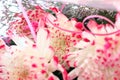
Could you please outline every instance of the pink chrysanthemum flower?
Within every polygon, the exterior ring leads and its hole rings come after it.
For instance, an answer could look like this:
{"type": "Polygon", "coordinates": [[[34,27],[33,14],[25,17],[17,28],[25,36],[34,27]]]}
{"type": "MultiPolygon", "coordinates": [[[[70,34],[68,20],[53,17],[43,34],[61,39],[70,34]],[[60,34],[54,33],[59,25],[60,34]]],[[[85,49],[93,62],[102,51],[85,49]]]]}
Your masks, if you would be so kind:
{"type": "Polygon", "coordinates": [[[22,36],[18,36],[16,35],[12,36],[13,41],[17,44],[15,45],[10,47],[5,54],[3,54],[1,59],[1,63],[3,66],[3,74],[4,74],[3,80],[59,80],[59,78],[55,76],[52,72],[54,72],[56,70],[60,70],[63,74],[63,79],[66,80],[67,80],[67,73],[64,68],[60,65],[58,60],[57,57],[54,56],[54,52],[50,46],[49,41],[48,32],[41,28],[40,28],[37,34],[37,39],[35,44],[33,41],[26,37],[22,36]]]}
{"type": "MultiPolygon", "coordinates": [[[[82,49],[77,51],[71,52],[69,52],[65,57],[64,55],[64,60],[67,62],[70,67],[74,67],[76,69],[74,69],[68,74],[69,78],[69,80],[73,80],[74,78],[78,77],[77,80],[119,80],[120,78],[120,32],[115,33],[110,35],[99,36],[97,35],[93,35],[84,31],[82,34],[82,39],[75,47],[81,48],[82,49]]],[[[91,24],[89,23],[88,27],[94,28],[96,30],[100,32],[106,33],[106,31],[102,28],[105,27],[106,27],[108,31],[112,32],[114,32],[110,30],[116,30],[114,29],[109,29],[111,28],[110,24],[109,26],[102,25],[102,27],[100,28],[96,28],[100,25],[94,25],[96,24],[95,22],[91,22],[91,24]]],[[[116,24],[115,24],[117,29],[119,29],[119,13],[117,16],[116,24]]]]}

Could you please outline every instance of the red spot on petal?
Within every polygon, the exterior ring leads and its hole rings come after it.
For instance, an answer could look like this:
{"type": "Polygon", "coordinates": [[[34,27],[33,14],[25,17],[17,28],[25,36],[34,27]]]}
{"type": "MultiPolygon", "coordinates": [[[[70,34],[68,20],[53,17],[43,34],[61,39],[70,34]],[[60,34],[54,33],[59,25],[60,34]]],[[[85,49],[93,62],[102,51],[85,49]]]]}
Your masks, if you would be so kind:
{"type": "Polygon", "coordinates": [[[46,33],[47,31],[47,40],[50,36],[50,32],[47,28],[46,33]]]}
{"type": "Polygon", "coordinates": [[[53,76],[51,76],[47,79],[50,80],[54,80],[53,76]]]}
{"type": "Polygon", "coordinates": [[[43,67],[45,67],[45,64],[43,63],[40,65],[43,67]]]}
{"type": "Polygon", "coordinates": [[[108,60],[105,58],[103,58],[104,62],[106,62],[108,60]]]}
{"type": "Polygon", "coordinates": [[[70,65],[70,61],[68,59],[66,62],[69,67],[70,65]]]}
{"type": "Polygon", "coordinates": [[[91,45],[95,45],[95,41],[94,40],[91,44],[91,45]]]}
{"type": "Polygon", "coordinates": [[[98,59],[101,59],[101,56],[97,56],[98,59]]]}
{"type": "Polygon", "coordinates": [[[35,48],[36,48],[36,44],[33,44],[32,47],[35,48]]]}
{"type": "Polygon", "coordinates": [[[76,37],[80,39],[82,38],[81,35],[77,35],[76,37]]]}
{"type": "Polygon", "coordinates": [[[45,70],[41,70],[41,73],[44,74],[47,72],[45,70]]]}
{"type": "Polygon", "coordinates": [[[38,27],[38,23],[36,22],[32,22],[32,24],[34,31],[36,31],[38,27]]]}
{"type": "Polygon", "coordinates": [[[33,59],[34,57],[35,56],[31,56],[30,59],[33,59]]]}
{"type": "Polygon", "coordinates": [[[77,22],[75,25],[75,26],[78,30],[82,30],[83,28],[82,23],[81,22],[77,22]]]}
{"type": "Polygon", "coordinates": [[[111,44],[109,43],[107,43],[104,45],[105,49],[109,49],[111,46],[111,44]]]}
{"type": "Polygon", "coordinates": [[[58,57],[54,56],[53,58],[56,63],[58,64],[59,60],[58,61],[58,57]]]}
{"type": "Polygon", "coordinates": [[[110,40],[112,40],[112,38],[106,37],[103,39],[107,42],[110,40]]]}
{"type": "Polygon", "coordinates": [[[113,62],[111,65],[111,67],[114,67],[115,66],[113,62]]]}
{"type": "Polygon", "coordinates": [[[111,54],[109,52],[108,57],[111,57],[111,54]]]}
{"type": "Polygon", "coordinates": [[[118,80],[115,76],[114,79],[114,80],[118,80]]]}
{"type": "Polygon", "coordinates": [[[76,65],[77,62],[74,62],[74,67],[77,67],[77,63],[76,65]]]}
{"type": "Polygon", "coordinates": [[[33,69],[34,68],[37,68],[37,65],[36,64],[32,64],[33,69]]]}
{"type": "Polygon", "coordinates": [[[3,73],[3,70],[0,70],[0,73],[3,73]]]}
{"type": "Polygon", "coordinates": [[[86,38],[84,38],[83,41],[88,42],[90,42],[90,40],[86,38]]]}
{"type": "Polygon", "coordinates": [[[37,79],[37,74],[34,74],[34,78],[37,79]]]}
{"type": "Polygon", "coordinates": [[[0,45],[0,49],[5,48],[5,45],[0,45]]]}
{"type": "Polygon", "coordinates": [[[117,70],[113,72],[116,74],[119,72],[117,70]]]}
{"type": "Polygon", "coordinates": [[[76,34],[74,33],[72,33],[72,37],[75,37],[76,34]]]}

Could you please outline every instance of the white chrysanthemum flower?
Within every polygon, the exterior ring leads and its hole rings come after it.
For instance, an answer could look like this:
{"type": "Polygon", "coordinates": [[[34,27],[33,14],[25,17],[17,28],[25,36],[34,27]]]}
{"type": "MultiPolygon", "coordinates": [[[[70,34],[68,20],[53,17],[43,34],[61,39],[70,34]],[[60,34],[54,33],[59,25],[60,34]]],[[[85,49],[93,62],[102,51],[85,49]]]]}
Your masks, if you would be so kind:
{"type": "Polygon", "coordinates": [[[73,33],[74,31],[79,31],[81,32],[83,28],[82,27],[82,23],[80,22],[78,22],[74,19],[69,20],[65,15],[60,12],[57,8],[53,7],[54,8],[50,8],[55,12],[56,16],[50,15],[47,16],[47,21],[46,23],[50,32],[51,35],[50,40],[51,45],[55,51],[55,55],[59,56],[59,59],[61,63],[64,63],[64,60],[61,58],[70,51],[74,50],[73,46],[77,44],[76,43],[80,41],[81,39],[81,34],[73,33]],[[67,32],[65,31],[68,30],[67,32]],[[73,32],[69,32],[72,31],[73,31],[73,32]]]}
{"type": "MultiPolygon", "coordinates": [[[[44,30],[40,28],[40,29],[37,34],[37,39],[36,44],[32,41],[29,39],[25,37],[15,36],[12,37],[13,41],[17,44],[15,46],[11,46],[9,50],[3,55],[2,56],[1,64],[4,65],[3,70],[4,68],[4,72],[2,72],[6,75],[8,80],[59,80],[52,72],[56,71],[54,70],[59,70],[65,74],[64,76],[66,75],[64,70],[60,64],[58,63],[57,59],[54,55],[54,53],[52,49],[49,44],[49,39],[47,31],[44,30]],[[51,78],[53,79],[50,79],[51,78]]],[[[6,78],[6,77],[4,78],[5,80],[6,78]]]]}
{"type": "MultiPolygon", "coordinates": [[[[64,58],[64,59],[68,64],[70,67],[74,67],[76,69],[74,69],[68,74],[69,78],[69,80],[73,80],[74,78],[79,77],[76,79],[81,80],[119,80],[120,78],[120,46],[120,34],[119,32],[114,34],[101,36],[92,35],[92,34],[85,32],[83,32],[82,35],[82,40],[74,47],[80,48],[82,49],[74,52],[69,52],[64,58]]],[[[91,25],[93,26],[88,25],[94,28],[99,26],[91,25]]],[[[111,31],[110,30],[115,30],[113,29],[109,29],[110,33],[111,31]]],[[[98,31],[102,29],[102,28],[98,30],[98,31]]],[[[104,31],[101,32],[105,32],[105,29],[104,31]]],[[[117,27],[119,27],[118,24],[117,27]]],[[[112,26],[107,26],[110,27],[112,26]]]]}

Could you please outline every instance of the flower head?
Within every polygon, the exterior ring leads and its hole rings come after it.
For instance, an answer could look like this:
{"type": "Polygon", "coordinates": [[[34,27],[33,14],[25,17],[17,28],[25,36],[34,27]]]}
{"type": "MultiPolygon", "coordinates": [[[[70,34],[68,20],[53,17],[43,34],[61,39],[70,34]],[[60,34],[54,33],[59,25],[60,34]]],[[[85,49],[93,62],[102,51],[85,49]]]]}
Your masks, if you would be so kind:
{"type": "MultiPolygon", "coordinates": [[[[58,62],[55,58],[54,56],[54,52],[51,47],[50,48],[49,41],[48,32],[41,28],[40,28],[37,34],[37,40],[35,44],[32,40],[24,36],[20,36],[14,35],[12,38],[16,45],[10,47],[6,53],[2,56],[2,65],[4,65],[3,69],[4,68],[5,70],[3,71],[9,73],[5,75],[7,75],[7,79],[12,80],[32,80],[30,79],[38,80],[42,79],[43,80],[49,80],[50,76],[51,77],[55,80],[60,80],[51,72],[54,72],[56,70],[61,70],[59,71],[64,72],[64,70],[63,68],[58,62]],[[7,63],[5,62],[8,61],[7,63]]],[[[6,78],[5,76],[4,80],[6,78]]]]}
{"type": "MultiPolygon", "coordinates": [[[[82,34],[82,39],[75,47],[81,48],[80,49],[80,50],[72,52],[69,52],[64,58],[66,62],[67,62],[70,67],[74,67],[75,69],[70,72],[68,76],[69,76],[69,80],[71,80],[77,77],[78,77],[78,80],[82,80],[80,79],[86,80],[90,79],[91,80],[111,80],[120,79],[119,75],[120,71],[119,66],[120,68],[120,37],[120,33],[118,32],[110,35],[106,35],[102,36],[94,35],[84,31],[82,34]]],[[[99,27],[98,29],[99,25],[94,25],[96,24],[92,22],[88,25],[92,28],[96,28],[95,30],[101,30],[103,32],[107,32],[102,28],[105,27],[106,27],[105,25],[102,25],[104,27],[100,28],[99,27]]],[[[109,31],[115,29],[110,29],[108,25],[106,29],[109,31]]],[[[117,27],[119,27],[118,25],[117,27]]]]}
{"type": "Polygon", "coordinates": [[[60,61],[63,62],[62,57],[63,55],[67,54],[70,50],[74,49],[73,46],[77,44],[77,41],[78,43],[81,39],[81,35],[79,32],[78,34],[70,31],[80,31],[81,33],[82,29],[82,24],[79,22],[78,22],[74,19],[69,20],[65,15],[60,12],[57,8],[53,7],[54,8],[50,8],[55,14],[57,16],[49,15],[48,19],[47,17],[47,21],[46,23],[50,32],[51,40],[50,38],[51,45],[55,51],[55,55],[59,56],[60,61]]]}
{"type": "MultiPolygon", "coordinates": [[[[81,40],[81,34],[72,33],[63,31],[57,28],[56,27],[57,24],[60,28],[66,29],[80,31],[81,33],[82,29],[82,24],[79,22],[78,22],[74,19],[69,20],[69,19],[56,8],[51,8],[51,9],[56,15],[56,17],[42,9],[38,6],[34,9],[36,10],[27,10],[28,16],[31,22],[32,23],[35,30],[34,30],[36,33],[36,35],[40,27],[44,27],[46,30],[47,28],[47,30],[50,35],[49,38],[50,36],[50,44],[54,50],[55,51],[55,55],[60,56],[59,58],[62,63],[62,59],[61,59],[63,55],[67,53],[71,48],[72,50],[72,46],[74,45],[81,40]]],[[[11,23],[9,30],[15,29],[15,30],[20,36],[21,34],[31,39],[32,38],[33,38],[28,27],[27,28],[27,23],[25,19],[24,20],[24,16],[20,13],[19,13],[15,15],[21,19],[15,21],[11,23]]],[[[43,34],[42,32],[41,34],[43,34]]]]}
{"type": "MultiPolygon", "coordinates": [[[[21,34],[26,36],[31,39],[33,39],[33,37],[32,36],[29,28],[25,18],[24,17],[22,13],[16,13],[14,17],[17,18],[16,20],[11,22],[10,25],[9,30],[16,31],[17,34],[21,35],[21,34]]],[[[44,22],[45,18],[46,15],[48,13],[44,11],[41,7],[37,6],[33,9],[30,9],[26,11],[27,14],[29,19],[32,24],[33,28],[36,34],[37,32],[38,31],[40,26],[38,26],[39,22],[40,19],[41,21],[41,18],[44,22]]]]}

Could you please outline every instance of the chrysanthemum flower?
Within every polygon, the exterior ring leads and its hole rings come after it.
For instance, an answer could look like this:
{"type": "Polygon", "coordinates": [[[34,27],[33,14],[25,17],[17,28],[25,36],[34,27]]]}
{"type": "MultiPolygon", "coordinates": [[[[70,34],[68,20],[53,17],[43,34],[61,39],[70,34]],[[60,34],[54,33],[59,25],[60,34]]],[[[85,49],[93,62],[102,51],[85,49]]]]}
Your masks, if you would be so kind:
{"type": "Polygon", "coordinates": [[[81,34],[73,33],[72,33],[68,31],[69,32],[63,31],[66,30],[75,31],[73,30],[78,31],[80,31],[81,33],[82,29],[82,23],[78,22],[74,19],[69,20],[69,19],[56,8],[54,7],[55,8],[50,8],[55,12],[56,16],[56,17],[52,15],[49,15],[47,23],[47,25],[51,35],[51,45],[54,49],[56,54],[55,55],[59,56],[60,61],[64,61],[60,58],[62,58],[62,56],[69,52],[71,49],[71,51],[74,50],[73,46],[77,44],[77,41],[78,43],[81,39],[81,34]],[[62,29],[59,29],[60,27],[62,29]],[[65,30],[60,30],[63,29],[65,30]],[[57,28],[58,26],[59,28],[57,28]]]}
{"type": "MultiPolygon", "coordinates": [[[[65,54],[70,50],[72,49],[73,45],[74,45],[81,40],[81,34],[72,33],[63,31],[58,29],[58,28],[54,27],[57,26],[54,24],[60,25],[58,26],[64,29],[74,30],[79,31],[81,32],[82,28],[82,23],[78,22],[74,19],[69,20],[69,19],[56,8],[51,8],[52,11],[53,9],[54,13],[55,11],[56,17],[51,14],[44,11],[41,7],[37,6],[34,10],[27,10],[27,13],[30,20],[34,28],[34,31],[37,33],[40,25],[41,27],[41,25],[45,28],[49,30],[50,34],[50,44],[53,48],[55,52],[55,55],[59,56],[59,59],[62,63],[62,61],[61,57],[65,54]]],[[[9,30],[15,30],[18,34],[26,36],[31,39],[32,38],[33,40],[33,38],[29,29],[27,25],[27,23],[24,17],[21,13],[19,13],[15,15],[15,17],[19,17],[21,19],[11,22],[9,30]]]]}
{"type": "MultiPolygon", "coordinates": [[[[70,72],[68,76],[69,76],[69,80],[73,80],[74,78],[79,77],[76,79],[81,80],[119,80],[120,78],[120,46],[120,32],[109,35],[100,36],[91,34],[86,32],[83,32],[82,35],[82,40],[75,46],[82,49],[74,52],[69,52],[64,58],[64,59],[68,64],[70,67],[74,67],[76,69],[74,69],[70,72]]],[[[89,27],[94,28],[100,32],[102,32],[98,30],[102,30],[101,29],[103,30],[101,31],[105,33],[106,31],[102,29],[104,28],[99,28],[97,29],[98,25],[93,25],[93,23],[91,23],[91,26],[89,23],[89,27]]],[[[111,26],[107,26],[107,29],[108,31],[113,32],[114,29],[110,29],[111,26]]],[[[117,20],[116,21],[116,26],[119,30],[119,26],[117,20]]],[[[104,27],[106,27],[105,25],[101,25],[104,27]]]]}
{"type": "MultiPolygon", "coordinates": [[[[32,36],[29,28],[25,18],[24,17],[22,13],[16,13],[14,17],[15,17],[16,20],[11,22],[10,25],[9,30],[15,31],[14,30],[18,33],[16,34],[20,34],[21,36],[21,34],[26,36],[31,39],[33,39],[33,36],[32,36]]],[[[30,9],[26,11],[27,14],[30,21],[31,21],[33,28],[36,34],[39,28],[38,27],[39,21],[40,19],[44,21],[45,19],[45,15],[46,17],[47,12],[44,11],[41,7],[37,6],[36,5],[34,9],[30,9]]]]}
{"type": "Polygon", "coordinates": [[[54,52],[50,46],[49,41],[48,32],[41,28],[40,28],[37,34],[37,40],[35,44],[32,40],[24,36],[18,36],[16,35],[12,36],[13,41],[17,44],[15,45],[10,47],[4,55],[2,55],[1,62],[2,65],[4,65],[3,68],[3,74],[6,76],[2,79],[11,80],[60,80],[51,72],[54,72],[56,70],[60,70],[63,74],[63,79],[66,80],[67,80],[67,74],[63,67],[60,65],[58,60],[57,57],[54,56],[54,52]]]}

